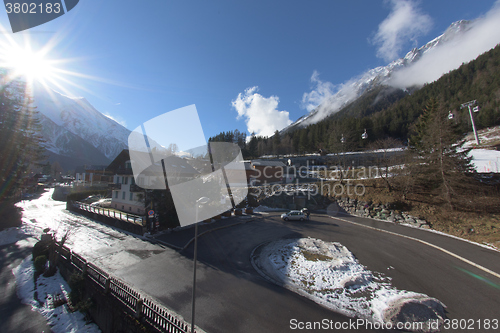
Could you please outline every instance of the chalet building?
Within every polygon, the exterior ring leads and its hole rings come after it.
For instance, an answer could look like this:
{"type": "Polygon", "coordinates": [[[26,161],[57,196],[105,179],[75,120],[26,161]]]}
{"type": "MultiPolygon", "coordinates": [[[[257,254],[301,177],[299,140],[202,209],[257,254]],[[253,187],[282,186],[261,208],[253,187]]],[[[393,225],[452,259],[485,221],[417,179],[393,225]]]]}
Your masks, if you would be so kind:
{"type": "Polygon", "coordinates": [[[112,173],[107,170],[107,166],[86,166],[81,168],[77,168],[77,172],[75,178],[78,182],[86,186],[97,187],[107,187],[112,180],[112,173]]]}
{"type": "MultiPolygon", "coordinates": [[[[123,150],[110,164],[106,169],[113,174],[112,181],[109,186],[112,190],[112,198],[111,207],[126,212],[139,215],[145,215],[147,207],[149,207],[150,202],[148,202],[146,191],[144,187],[148,188],[154,183],[160,181],[159,187],[156,188],[168,190],[167,185],[163,177],[157,177],[163,174],[163,168],[161,163],[157,163],[148,169],[155,170],[150,176],[147,171],[138,176],[137,182],[133,175],[132,164],[128,150],[123,150]]],[[[170,156],[163,160],[163,164],[166,172],[169,176],[174,175],[177,181],[181,182],[193,179],[198,173],[185,159],[174,156],[170,156]]]]}
{"type": "Polygon", "coordinates": [[[144,190],[135,184],[135,182],[133,174],[128,150],[123,150],[110,164],[105,170],[112,174],[111,182],[109,183],[109,187],[112,191],[112,198],[111,207],[126,212],[139,215],[145,215],[144,190]]]}

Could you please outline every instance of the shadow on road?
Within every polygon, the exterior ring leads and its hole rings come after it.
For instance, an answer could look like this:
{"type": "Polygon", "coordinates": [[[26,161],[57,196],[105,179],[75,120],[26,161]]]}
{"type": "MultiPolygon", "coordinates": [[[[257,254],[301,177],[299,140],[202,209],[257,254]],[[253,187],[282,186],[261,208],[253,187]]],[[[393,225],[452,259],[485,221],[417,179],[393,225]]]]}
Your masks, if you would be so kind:
{"type": "Polygon", "coordinates": [[[15,277],[12,272],[12,267],[15,267],[21,263],[21,261],[31,254],[31,248],[27,247],[22,248],[15,244],[0,246],[0,289],[3,296],[0,299],[0,318],[3,318],[0,322],[0,332],[25,332],[30,333],[51,332],[50,327],[43,316],[37,312],[31,310],[31,305],[22,304],[16,293],[15,277]]]}

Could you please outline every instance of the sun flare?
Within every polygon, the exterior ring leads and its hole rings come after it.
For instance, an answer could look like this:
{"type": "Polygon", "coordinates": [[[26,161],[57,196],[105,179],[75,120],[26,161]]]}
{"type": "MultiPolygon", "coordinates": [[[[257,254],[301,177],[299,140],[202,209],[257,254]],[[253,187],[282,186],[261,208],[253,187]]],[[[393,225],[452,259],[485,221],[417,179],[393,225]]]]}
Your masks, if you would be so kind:
{"type": "Polygon", "coordinates": [[[41,52],[34,52],[30,49],[19,49],[21,48],[13,50],[7,54],[5,65],[13,69],[16,76],[25,76],[28,81],[38,80],[43,81],[50,79],[54,73],[54,69],[51,64],[51,61],[45,58],[41,52]]]}
{"type": "Polygon", "coordinates": [[[4,80],[6,82],[17,80],[24,81],[28,90],[32,91],[35,86],[40,87],[51,93],[52,88],[68,95],[72,95],[68,88],[70,86],[82,88],[69,77],[85,77],[85,75],[66,70],[60,66],[72,61],[71,59],[53,59],[50,54],[55,45],[52,41],[39,48],[33,47],[29,39],[19,43],[10,37],[5,40],[0,42],[0,68],[5,75],[4,80]]]}

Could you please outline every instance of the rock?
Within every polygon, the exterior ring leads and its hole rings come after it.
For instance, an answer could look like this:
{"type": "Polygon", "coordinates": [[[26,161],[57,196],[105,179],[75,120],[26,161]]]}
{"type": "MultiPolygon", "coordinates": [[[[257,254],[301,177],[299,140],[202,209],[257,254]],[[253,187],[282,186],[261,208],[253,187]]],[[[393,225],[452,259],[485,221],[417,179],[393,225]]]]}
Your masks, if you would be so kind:
{"type": "Polygon", "coordinates": [[[427,223],[426,221],[421,219],[417,219],[415,223],[419,225],[419,226],[422,225],[427,224],[427,223]]]}
{"type": "Polygon", "coordinates": [[[395,222],[395,220],[394,216],[389,216],[387,219],[387,221],[391,222],[395,222]]]}
{"type": "Polygon", "coordinates": [[[406,223],[415,224],[415,219],[411,217],[407,217],[406,219],[405,217],[405,221],[406,223]]]}
{"type": "Polygon", "coordinates": [[[388,307],[383,312],[382,316],[384,321],[392,323],[395,327],[397,323],[409,323],[408,327],[412,327],[411,323],[420,323],[424,324],[416,329],[410,329],[410,331],[417,332],[439,332],[446,316],[445,311],[446,306],[438,300],[424,295],[419,295],[412,297],[402,297],[388,303],[388,307]]]}

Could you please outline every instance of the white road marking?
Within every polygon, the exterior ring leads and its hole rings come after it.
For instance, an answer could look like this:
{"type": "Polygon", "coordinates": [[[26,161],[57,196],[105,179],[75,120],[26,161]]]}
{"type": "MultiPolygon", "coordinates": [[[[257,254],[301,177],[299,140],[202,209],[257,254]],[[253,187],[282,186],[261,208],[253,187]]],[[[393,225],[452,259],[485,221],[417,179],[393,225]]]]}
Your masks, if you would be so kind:
{"type": "Polygon", "coordinates": [[[500,279],[500,274],[497,273],[487,268],[473,262],[456,254],[438,246],[428,242],[412,237],[385,230],[376,228],[352,221],[336,217],[329,216],[330,218],[335,219],[353,224],[374,230],[397,236],[416,241],[423,244],[434,248],[456,258],[483,271],[496,277],[500,279]]]}

